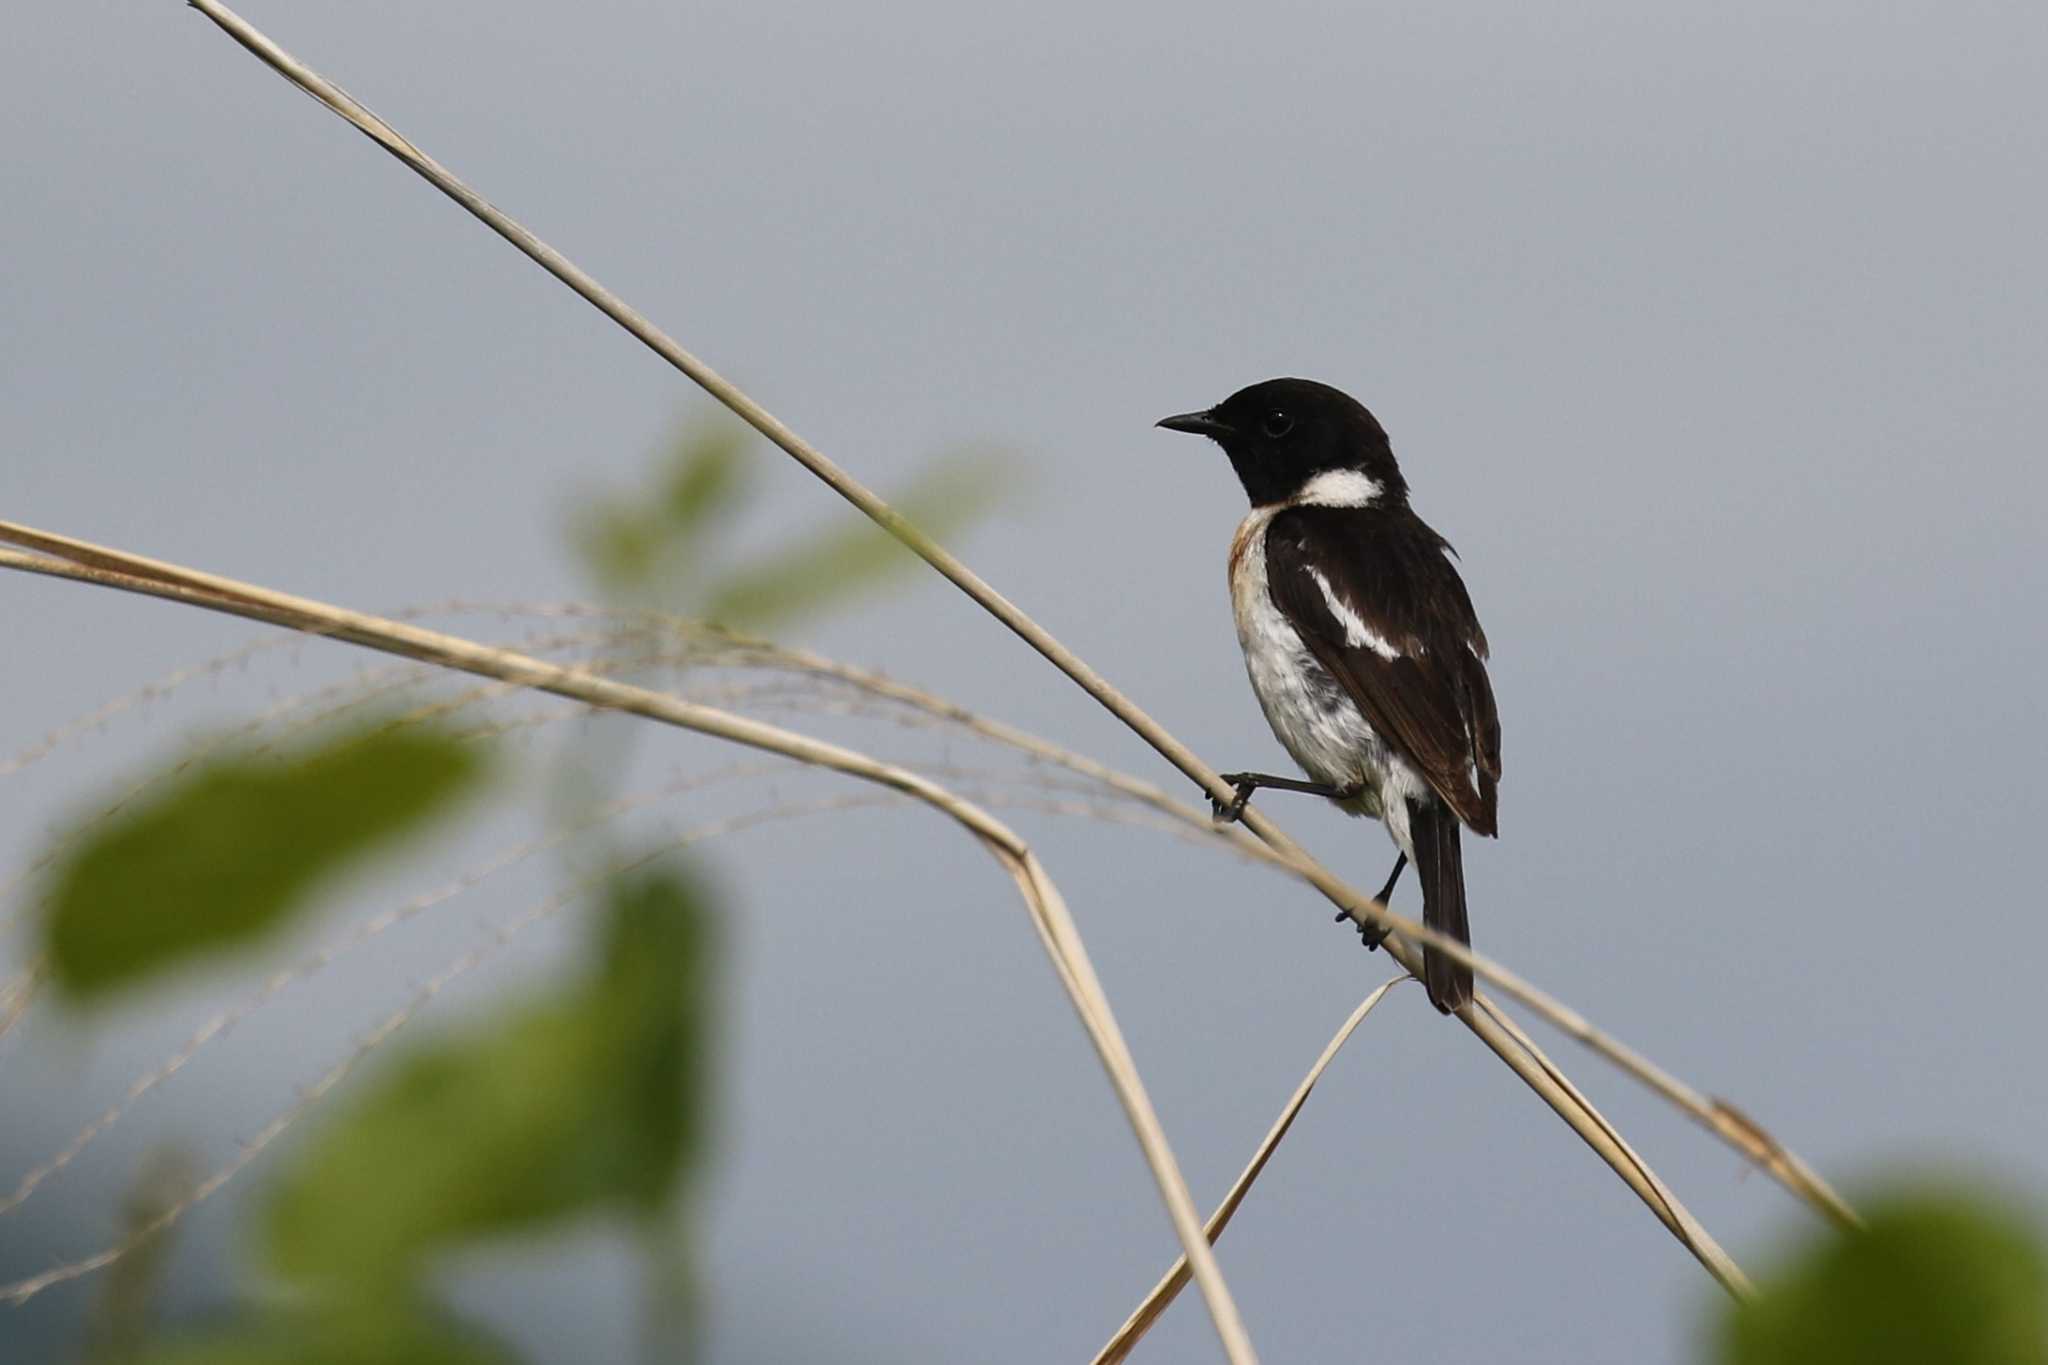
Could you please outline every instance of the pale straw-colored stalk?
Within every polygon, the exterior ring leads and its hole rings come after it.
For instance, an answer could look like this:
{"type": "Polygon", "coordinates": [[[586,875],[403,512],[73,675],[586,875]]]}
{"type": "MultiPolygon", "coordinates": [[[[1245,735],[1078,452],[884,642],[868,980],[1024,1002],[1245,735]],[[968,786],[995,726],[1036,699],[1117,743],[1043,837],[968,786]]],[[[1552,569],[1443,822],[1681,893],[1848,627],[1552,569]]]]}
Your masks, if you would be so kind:
{"type": "MultiPolygon", "coordinates": [[[[1085,964],[1062,903],[1027,848],[992,818],[917,774],[844,749],[657,693],[444,636],[161,565],[19,527],[5,537],[71,562],[61,569],[39,556],[7,556],[1,563],[168,597],[384,649],[774,750],[785,736],[812,762],[891,787],[946,812],[984,843],[1016,880],[1078,1010],[1095,1037],[1094,1010],[1110,1027],[1096,1043],[1113,1080],[1132,1067],[1085,964]],[[489,664],[518,661],[502,673],[489,664]]],[[[493,206],[333,84],[306,67],[216,0],[190,2],[272,68],[376,141],[667,360],[911,549],[1083,688],[1214,799],[1230,795],[1215,772],[1072,652],[968,568],[754,401],[561,255],[493,206]]],[[[1254,807],[1243,821],[1279,861],[1358,921],[1392,928],[1387,950],[1411,972],[1419,966],[1419,942],[1440,946],[1672,1100],[1836,1220],[1853,1223],[1855,1215],[1809,1168],[1731,1107],[1691,1089],[1514,976],[1392,914],[1322,868],[1254,807]]],[[[1460,1011],[1460,1019],[1581,1135],[1731,1292],[1743,1292],[1742,1274],[1576,1090],[1488,1001],[1460,1011]]],[[[1228,1347],[1242,1333],[1203,1240],[1173,1195],[1169,1156],[1153,1167],[1228,1347]]],[[[1118,1090],[1150,1159],[1155,1141],[1120,1083],[1118,1090]]]]}
{"type": "MultiPolygon", "coordinates": [[[[926,800],[976,831],[966,812],[980,819],[992,818],[908,769],[678,698],[413,626],[370,616],[8,522],[0,522],[0,539],[40,552],[26,556],[0,552],[0,565],[162,597],[321,635],[689,728],[864,777],[926,800]]],[[[1732,1260],[1591,1107],[1485,1012],[1469,1008],[1460,1014],[1482,1039],[1499,1039],[1494,1049],[1613,1168],[1667,1227],[1731,1293],[1746,1293],[1747,1280],[1732,1260]]],[[[1098,999],[1101,988],[1069,970],[1050,936],[1047,947],[1076,1001],[1098,999]]],[[[1372,902],[1380,919],[1419,940],[1457,946],[1372,902]]],[[[1219,1281],[1214,1297],[1201,1271],[1208,1244],[1189,1257],[1212,1308],[1232,1303],[1219,1281]]],[[[1030,887],[1041,874],[1034,860],[1006,863],[1034,905],[1030,887]]],[[[1412,974],[1416,948],[1389,938],[1390,950],[1412,974]]],[[[1185,1248],[1200,1226],[1182,1221],[1169,1193],[1169,1207],[1185,1248]]],[[[1461,951],[1477,968],[1497,977],[1503,970],[1461,951]]],[[[975,831],[999,856],[1006,847],[975,831]]],[[[1140,1141],[1150,1160],[1155,1152],[1141,1128],[1140,1141]]],[[[1226,1315],[1218,1315],[1218,1330],[1229,1340],[1226,1315]]],[[[1047,925],[1051,916],[1034,916],[1034,924],[1047,925]]]]}
{"type": "Polygon", "coordinates": [[[24,527],[0,522],[0,539],[35,550],[38,555],[0,557],[0,567],[15,567],[172,600],[335,639],[668,724],[825,768],[902,793],[939,811],[975,837],[1013,879],[1030,913],[1031,921],[1112,1082],[1195,1273],[1227,1356],[1236,1365],[1257,1360],[1247,1333],[1202,1229],[1193,1202],[1068,907],[1028,844],[986,811],[918,773],[841,746],[669,695],[509,651],[24,527]]]}
{"type": "Polygon", "coordinates": [[[220,1040],[295,985],[320,972],[352,950],[468,892],[495,875],[563,845],[591,829],[637,807],[713,783],[772,770],[766,764],[728,768],[663,786],[652,792],[607,802],[573,823],[554,827],[518,842],[437,887],[359,921],[348,932],[267,975],[254,993],[206,1019],[160,1062],[141,1074],[108,1106],[88,1122],[60,1150],[19,1177],[12,1192],[0,1197],[0,1217],[12,1212],[83,1155],[92,1142],[115,1125],[134,1104],[182,1071],[209,1045],[220,1040]]]}
{"type": "Polygon", "coordinates": [[[299,1091],[294,1100],[242,1143],[230,1160],[104,1249],[0,1286],[0,1301],[18,1306],[46,1290],[103,1270],[128,1256],[218,1193],[339,1085],[357,1065],[390,1040],[458,978],[484,964],[526,930],[599,891],[605,877],[629,872],[675,851],[776,820],[840,811],[859,805],[900,798],[885,794],[791,804],[716,821],[696,828],[606,869],[603,875],[549,897],[495,927],[491,935],[421,983],[405,1001],[359,1038],[341,1059],[299,1091]]]}
{"type": "MultiPolygon", "coordinates": [[[[1251,1158],[1205,1225],[1205,1234],[1212,1243],[1220,1236],[1295,1120],[1321,1076],[1358,1026],[1396,984],[1413,978],[1404,973],[1385,982],[1362,1001],[1338,1029],[1289,1098],[1251,1158]]],[[[1092,1365],[1113,1365],[1125,1358],[1184,1287],[1190,1274],[1184,1257],[1175,1262],[1096,1356],[1092,1365]]]]}
{"type": "MultiPolygon", "coordinates": [[[[367,136],[609,317],[762,434],[954,584],[1110,711],[1213,799],[1228,800],[1233,794],[1213,769],[1067,647],[968,567],[763,407],[584,271],[495,206],[344,91],[294,57],[218,0],[189,0],[190,4],[279,74],[367,136]]],[[[1615,1168],[1667,1225],[1677,1229],[1666,1203],[1573,1101],[1495,1022],[1469,1006],[1459,1018],[1615,1168]]],[[[1384,946],[1404,968],[1420,970],[1420,956],[1411,927],[1397,923],[1379,905],[1322,868],[1256,806],[1245,811],[1244,825],[1301,876],[1354,919],[1396,928],[1384,946]]],[[[1758,1128],[1724,1104],[1693,1095],[1715,1131],[1839,1221],[1855,1221],[1846,1203],[1758,1128]]],[[[1725,1256],[1716,1250],[1701,1258],[1724,1284],[1732,1283],[1725,1256]]],[[[1601,1037],[1587,1027],[1579,1040],[1603,1052],[1601,1037]]]]}
{"type": "MultiPolygon", "coordinates": [[[[793,765],[782,762],[734,764],[674,779],[655,788],[603,802],[572,820],[515,843],[435,887],[357,921],[347,932],[266,975],[256,991],[198,1024],[165,1058],[141,1073],[53,1155],[17,1177],[13,1192],[0,1196],[0,1217],[12,1213],[51,1180],[70,1167],[135,1105],[293,988],[375,939],[472,892],[493,877],[632,812],[723,784],[788,773],[793,765]]],[[[1103,802],[1061,797],[1062,789],[1041,776],[1000,774],[982,770],[922,765],[918,769],[987,808],[1012,808],[1143,829],[1213,845],[1216,841],[1199,828],[1103,802]]],[[[0,1034],[26,1011],[42,971],[39,965],[21,971],[15,983],[0,989],[0,1034]]],[[[851,810],[858,803],[842,798],[826,803],[775,806],[776,814],[851,810]]],[[[727,822],[716,827],[722,834],[751,826],[727,822]]],[[[586,713],[582,708],[565,708],[547,718],[586,713]]],[[[488,727],[472,738],[497,738],[488,727]]]]}
{"type": "MultiPolygon", "coordinates": [[[[1360,914],[1357,892],[1336,882],[1343,892],[1331,898],[1361,923],[1371,917],[1418,942],[1425,942],[1466,964],[1560,1030],[1672,1104],[1780,1182],[1789,1191],[1844,1228],[1859,1225],[1854,1211],[1813,1168],[1772,1134],[1728,1102],[1700,1091],[1587,1019],[1583,1014],[1503,965],[1370,901],[1377,916],[1360,914]]],[[[1234,829],[1216,827],[1208,813],[1181,802],[1159,787],[1001,721],[990,719],[907,683],[805,650],[786,647],[654,613],[645,618],[702,639],[723,640],[737,657],[831,677],[1096,781],[1191,828],[1208,828],[1242,852],[1259,857],[1328,890],[1310,874],[1308,860],[1284,857],[1280,850],[1239,837],[1234,829]]],[[[549,609],[559,616],[609,610],[560,606],[549,609]]]]}
{"type": "MultiPolygon", "coordinates": [[[[1218,826],[1205,812],[1178,800],[1157,785],[893,677],[825,656],[663,611],[575,602],[515,603],[455,599],[396,612],[393,619],[412,621],[449,614],[587,624],[585,628],[529,635],[519,646],[522,652],[541,653],[603,645],[619,653],[580,659],[579,667],[601,673],[665,668],[772,669],[818,678],[901,709],[905,720],[957,729],[1093,783],[1117,798],[1152,809],[1165,823],[1155,828],[1292,872],[1292,866],[1234,826],[1218,826]]],[[[1855,1215],[1809,1165],[1732,1106],[1685,1083],[1498,963],[1473,955],[1476,970],[1679,1109],[1838,1223],[1853,1227],[1855,1215]]],[[[194,678],[210,676],[255,652],[246,647],[181,670],[53,730],[53,742],[89,732],[92,720],[131,709],[140,698],[165,698],[194,678]]],[[[367,687],[365,697],[385,693],[389,679],[418,680],[432,674],[400,666],[282,701],[232,734],[249,733],[278,718],[308,712],[310,703],[367,687]]],[[[692,691],[695,699],[763,706],[763,692],[743,687],[692,691]]],[[[1132,822],[1109,807],[1047,806],[1050,812],[1132,822]]],[[[302,715],[283,733],[294,733],[355,702],[346,701],[302,715]]],[[[474,690],[435,706],[436,711],[507,690],[502,684],[474,690]]],[[[811,711],[846,709],[799,694],[789,699],[793,708],[811,711]]],[[[927,775],[972,780],[985,774],[918,764],[927,775]]],[[[20,1015],[0,1011],[0,1035],[20,1015]]],[[[1393,918],[1425,941],[1428,930],[1393,918]]],[[[34,757],[45,757],[53,745],[38,745],[34,757]]],[[[1463,945],[1445,944],[1446,952],[1469,952],[1463,945]]],[[[554,718],[578,713],[573,706],[554,718]]]]}

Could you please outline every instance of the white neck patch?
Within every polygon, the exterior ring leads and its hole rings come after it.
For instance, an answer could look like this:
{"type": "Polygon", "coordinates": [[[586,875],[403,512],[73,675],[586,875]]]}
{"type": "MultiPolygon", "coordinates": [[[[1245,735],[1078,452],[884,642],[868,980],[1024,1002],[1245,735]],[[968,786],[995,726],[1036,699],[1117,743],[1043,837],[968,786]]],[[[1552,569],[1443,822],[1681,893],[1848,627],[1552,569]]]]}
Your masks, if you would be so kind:
{"type": "Polygon", "coordinates": [[[1292,501],[1296,505],[1304,505],[1349,508],[1364,508],[1376,504],[1384,490],[1382,484],[1359,470],[1326,470],[1310,479],[1292,501]]]}

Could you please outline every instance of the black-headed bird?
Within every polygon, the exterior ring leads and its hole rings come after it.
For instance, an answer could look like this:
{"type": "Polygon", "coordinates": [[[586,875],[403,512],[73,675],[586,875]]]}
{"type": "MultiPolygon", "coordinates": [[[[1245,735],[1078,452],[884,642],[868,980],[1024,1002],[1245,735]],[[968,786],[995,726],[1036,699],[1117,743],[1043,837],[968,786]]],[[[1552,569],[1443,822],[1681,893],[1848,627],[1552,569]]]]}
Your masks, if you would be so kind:
{"type": "MultiPolygon", "coordinates": [[[[1385,903],[1405,865],[1412,862],[1422,884],[1425,925],[1462,942],[1470,942],[1459,826],[1495,837],[1502,733],[1486,668],[1488,646],[1446,540],[1416,516],[1385,430],[1367,409],[1335,387],[1286,377],[1252,385],[1208,410],[1164,418],[1158,426],[1211,437],[1225,450],[1252,504],[1230,543],[1229,582],[1236,626],[1252,687],[1275,735],[1311,781],[1253,773],[1225,774],[1237,796],[1218,816],[1234,820],[1257,787],[1303,791],[1329,798],[1351,813],[1381,818],[1401,854],[1378,899],[1385,903]]],[[[1442,954],[1425,949],[1425,985],[1436,1008],[1450,1014],[1472,999],[1472,973],[1442,954]]]]}

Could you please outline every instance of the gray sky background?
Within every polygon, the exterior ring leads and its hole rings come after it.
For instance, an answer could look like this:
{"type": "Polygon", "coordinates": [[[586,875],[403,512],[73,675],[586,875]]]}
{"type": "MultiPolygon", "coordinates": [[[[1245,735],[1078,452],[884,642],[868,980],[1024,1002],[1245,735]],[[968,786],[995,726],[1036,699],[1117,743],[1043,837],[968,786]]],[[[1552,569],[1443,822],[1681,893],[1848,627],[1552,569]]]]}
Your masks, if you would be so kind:
{"type": "MultiPolygon", "coordinates": [[[[1284,765],[1248,692],[1229,625],[1221,556],[1243,500],[1220,454],[1149,424],[1276,373],[1325,378],[1362,398],[1390,428],[1422,513],[1455,542],[1491,639],[1507,739],[1501,840],[1469,855],[1476,941],[1684,1076],[1741,1104],[1844,1184],[1934,1160],[1988,1173],[2038,1208],[2048,1196],[2048,1081],[2035,1055],[2041,678],[2048,187],[2040,5],[1084,6],[527,4],[267,1],[246,12],[864,476],[885,489],[949,446],[993,442],[1016,468],[1015,498],[961,545],[973,564],[1220,767],[1284,765]]],[[[559,534],[576,491],[631,482],[696,398],[681,378],[173,0],[23,7],[0,54],[0,423],[6,516],[370,609],[448,598],[557,599],[584,592],[559,534]]],[[[725,1113],[706,1241],[718,1360],[1085,1360],[1167,1263],[1173,1242],[1112,1099],[1000,873],[919,813],[883,811],[751,834],[711,855],[731,903],[725,1113]]],[[[1629,1193],[1490,1056],[1404,990],[1340,1059],[1221,1249],[1266,1360],[1692,1360],[1714,1289],[1629,1193]]],[[[1018,813],[1075,908],[1197,1194],[1216,1198],[1339,1019],[1385,974],[1308,894],[1179,843],[1018,813]]],[[[551,882],[539,864],[317,980],[208,1053],[0,1226],[0,1278],[98,1249],[141,1155],[169,1142],[216,1166],[413,985],[551,882]]],[[[795,634],[1156,778],[1165,767],[943,583],[926,582],[795,634]]],[[[10,677],[2,751],[173,668],[258,637],[255,628],[27,578],[0,578],[10,677]]],[[[257,980],[240,972],[86,1029],[47,1012],[1,1046],[0,1184],[48,1156],[198,1019],[257,980]]],[[[242,716],[363,662],[310,644],[93,736],[0,786],[4,852],[18,865],[54,818],[175,744],[187,720],[242,716]]],[[[544,1360],[631,1358],[632,1265],[597,1227],[562,1258],[509,1248],[463,1268],[461,1299],[544,1360]]],[[[1811,1216],[1682,1120],[1560,1039],[1554,1052],[1740,1260],[1757,1269],[1811,1216]]],[[[236,1266],[236,1197],[260,1190],[268,1161],[189,1221],[170,1288],[179,1312],[219,1305],[236,1266]]],[[[1376,886],[1390,855],[1382,833],[1296,801],[1276,813],[1356,883],[1376,886]]],[[[559,967],[572,926],[523,941],[421,1024],[429,1030],[559,967]]],[[[849,511],[764,446],[759,542],[849,511]]],[[[8,1360],[55,1354],[93,1302],[90,1282],[0,1316],[8,1360]]],[[[349,888],[301,945],[432,883],[419,869],[349,888]]],[[[1141,1358],[1215,1359],[1213,1331],[1189,1294],[1141,1358]]],[[[713,745],[649,739],[648,772],[727,761],[713,745]]],[[[679,824],[767,798],[760,787],[679,803],[679,824]]]]}

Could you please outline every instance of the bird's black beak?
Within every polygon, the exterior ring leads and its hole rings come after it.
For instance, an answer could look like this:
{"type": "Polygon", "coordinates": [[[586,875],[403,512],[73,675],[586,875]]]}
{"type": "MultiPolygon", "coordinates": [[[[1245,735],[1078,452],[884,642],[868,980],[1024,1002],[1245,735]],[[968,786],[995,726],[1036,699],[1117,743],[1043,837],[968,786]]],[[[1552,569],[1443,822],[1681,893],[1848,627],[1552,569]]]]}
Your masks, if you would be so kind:
{"type": "Polygon", "coordinates": [[[1218,438],[1230,433],[1231,427],[1217,419],[1208,410],[1169,416],[1159,420],[1155,425],[1169,430],[1218,438]]]}

